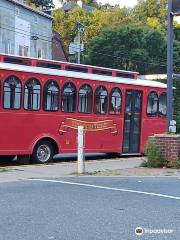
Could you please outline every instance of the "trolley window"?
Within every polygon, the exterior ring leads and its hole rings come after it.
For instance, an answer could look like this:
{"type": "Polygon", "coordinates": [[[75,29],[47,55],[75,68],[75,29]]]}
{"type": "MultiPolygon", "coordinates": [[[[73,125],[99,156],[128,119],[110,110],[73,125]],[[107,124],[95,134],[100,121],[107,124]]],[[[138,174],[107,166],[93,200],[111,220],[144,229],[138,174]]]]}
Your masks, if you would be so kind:
{"type": "Polygon", "coordinates": [[[47,68],[56,69],[61,69],[61,65],[60,64],[52,63],[45,62],[41,61],[38,61],[36,65],[37,65],[37,67],[47,68]]]}
{"type": "Polygon", "coordinates": [[[84,73],[88,73],[88,69],[86,68],[73,66],[69,65],[68,67],[67,65],[65,69],[68,71],[80,72],[84,73]]]}
{"type": "Polygon", "coordinates": [[[4,108],[7,109],[20,109],[21,101],[21,97],[22,89],[21,82],[18,77],[14,76],[9,76],[4,82],[4,87],[3,91],[4,93],[3,97],[4,103],[4,108]]]}
{"type": "Polygon", "coordinates": [[[59,87],[56,81],[52,80],[50,80],[45,84],[44,89],[44,103],[43,101],[44,110],[49,111],[58,111],[59,107],[59,87]]]}
{"type": "Polygon", "coordinates": [[[76,110],[76,97],[77,91],[76,93],[76,88],[73,83],[69,82],[70,83],[66,83],[63,88],[62,93],[62,111],[65,112],[75,112],[76,110]]]}
{"type": "Polygon", "coordinates": [[[94,69],[92,70],[93,74],[104,75],[108,76],[112,76],[112,71],[102,70],[96,69],[94,69]]]}
{"type": "Polygon", "coordinates": [[[167,112],[167,98],[166,93],[162,93],[159,98],[159,115],[161,115],[166,116],[167,112]]]}
{"type": "Polygon", "coordinates": [[[108,93],[105,87],[104,86],[100,86],[96,89],[95,94],[95,103],[94,110],[96,114],[105,114],[107,111],[107,99],[108,93]]]}
{"type": "Polygon", "coordinates": [[[31,66],[32,63],[31,60],[27,59],[23,59],[15,57],[9,57],[11,56],[7,57],[4,57],[4,62],[7,63],[15,64],[24,65],[31,66]]]}
{"type": "Polygon", "coordinates": [[[116,75],[117,77],[128,78],[134,79],[134,74],[133,73],[129,73],[117,72],[116,75]]]}
{"type": "Polygon", "coordinates": [[[121,90],[118,88],[116,87],[112,89],[110,93],[109,100],[109,113],[112,114],[120,114],[121,112],[122,101],[122,97],[121,90]]]}
{"type": "Polygon", "coordinates": [[[151,91],[153,92],[150,92],[148,96],[147,107],[147,112],[148,116],[156,116],[158,113],[158,96],[156,92],[155,91],[151,91]]]}
{"type": "Polygon", "coordinates": [[[89,85],[85,84],[81,86],[79,91],[78,106],[78,111],[81,113],[91,113],[92,111],[92,93],[93,93],[92,89],[89,85]]]}
{"type": "Polygon", "coordinates": [[[41,87],[40,83],[37,79],[33,78],[31,78],[25,83],[24,98],[24,108],[27,110],[38,110],[40,109],[41,95],[41,87]]]}

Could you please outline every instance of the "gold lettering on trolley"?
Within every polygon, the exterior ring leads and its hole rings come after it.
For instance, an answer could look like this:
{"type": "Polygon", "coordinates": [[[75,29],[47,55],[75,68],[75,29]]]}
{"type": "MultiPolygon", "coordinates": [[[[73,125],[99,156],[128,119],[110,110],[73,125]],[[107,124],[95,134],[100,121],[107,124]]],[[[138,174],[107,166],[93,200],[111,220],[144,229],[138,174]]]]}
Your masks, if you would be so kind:
{"type": "Polygon", "coordinates": [[[78,126],[83,126],[85,131],[88,132],[93,131],[97,131],[110,130],[111,133],[115,135],[118,133],[116,124],[114,124],[113,120],[107,120],[92,122],[84,121],[76,119],[70,118],[66,118],[64,122],[63,121],[60,127],[59,132],[61,134],[66,133],[68,128],[73,129],[78,129],[78,126]]]}

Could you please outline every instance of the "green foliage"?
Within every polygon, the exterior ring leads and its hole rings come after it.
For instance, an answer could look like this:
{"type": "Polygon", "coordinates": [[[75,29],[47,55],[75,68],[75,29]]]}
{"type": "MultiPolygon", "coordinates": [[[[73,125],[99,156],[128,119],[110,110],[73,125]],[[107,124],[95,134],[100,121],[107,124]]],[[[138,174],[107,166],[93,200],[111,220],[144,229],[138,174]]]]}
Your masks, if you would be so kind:
{"type": "Polygon", "coordinates": [[[146,151],[147,159],[148,160],[141,165],[144,167],[153,167],[155,168],[160,167],[164,167],[162,166],[167,165],[162,161],[161,157],[160,152],[158,148],[153,142],[152,140],[149,140],[147,144],[146,151]]]}
{"type": "Polygon", "coordinates": [[[161,29],[165,32],[166,32],[166,28],[167,24],[166,25],[167,19],[166,21],[167,17],[166,8],[167,0],[139,0],[138,4],[137,5],[134,9],[133,17],[139,21],[144,25],[148,25],[153,27],[157,29],[161,29]]]}
{"type": "Polygon", "coordinates": [[[130,25],[132,26],[126,26],[110,29],[105,29],[99,36],[95,38],[89,43],[87,53],[89,60],[93,65],[97,65],[107,67],[124,69],[129,70],[138,70],[141,74],[150,73],[154,73],[156,72],[161,73],[163,70],[159,63],[164,56],[165,59],[166,49],[166,44],[165,39],[162,33],[149,27],[139,27],[130,25]],[[158,65],[154,65],[155,62],[158,65]],[[151,63],[153,64],[146,64],[151,63]]]}
{"type": "Polygon", "coordinates": [[[54,19],[53,24],[53,30],[59,32],[63,41],[65,47],[68,52],[68,47],[71,41],[72,43],[77,34],[77,23],[78,21],[85,25],[87,25],[89,20],[89,16],[88,15],[82,8],[79,7],[67,13],[65,13],[62,9],[58,9],[54,11],[53,16],[54,19]]]}
{"type": "Polygon", "coordinates": [[[180,160],[179,158],[176,162],[176,168],[179,169],[180,169],[180,160]]]}
{"type": "MultiPolygon", "coordinates": [[[[166,8],[167,0],[139,0],[137,5],[133,8],[121,8],[118,6],[113,7],[109,4],[104,5],[98,4],[96,0],[83,0],[84,3],[94,7],[93,11],[89,13],[78,7],[69,12],[65,13],[62,9],[55,9],[54,14],[53,29],[60,33],[67,52],[69,44],[74,41],[74,39],[77,35],[77,21],[81,22],[85,25],[85,29],[81,36],[81,40],[85,45],[85,51],[82,55],[83,63],[130,70],[136,70],[143,74],[166,73],[166,39],[167,17],[167,10],[166,8]],[[119,29],[125,29],[120,31],[119,29]]],[[[174,52],[174,60],[175,72],[180,72],[180,24],[174,22],[175,33],[174,52]]],[[[77,2],[77,0],[65,0],[71,2],[77,2]]],[[[52,1],[50,0],[38,0],[41,1],[52,1]]],[[[65,1],[61,1],[63,4],[65,1]]]]}
{"type": "Polygon", "coordinates": [[[39,7],[44,10],[48,10],[53,8],[55,7],[53,3],[53,0],[28,0],[27,2],[28,4],[33,6],[34,5],[35,7],[39,7]]]}
{"type": "Polygon", "coordinates": [[[131,22],[132,20],[130,19],[129,10],[125,8],[122,9],[118,7],[111,9],[94,9],[91,14],[90,14],[78,6],[77,8],[73,9],[73,10],[66,13],[61,9],[56,9],[53,14],[54,19],[53,24],[53,30],[59,32],[67,49],[68,49],[69,43],[73,41],[77,33],[77,27],[76,22],[79,21],[85,26],[85,29],[82,35],[82,41],[86,44],[90,42],[93,38],[99,35],[102,30],[103,29],[110,26],[117,26],[131,22]]]}

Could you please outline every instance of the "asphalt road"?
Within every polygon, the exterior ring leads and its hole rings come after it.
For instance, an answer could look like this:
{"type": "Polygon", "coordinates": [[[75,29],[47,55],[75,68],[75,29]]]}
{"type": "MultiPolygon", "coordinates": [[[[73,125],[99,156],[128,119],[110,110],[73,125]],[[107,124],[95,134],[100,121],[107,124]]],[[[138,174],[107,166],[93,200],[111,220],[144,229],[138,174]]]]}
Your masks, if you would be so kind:
{"type": "Polygon", "coordinates": [[[68,178],[61,178],[54,180],[46,181],[33,179],[33,180],[20,181],[8,183],[0,183],[0,240],[99,240],[133,240],[137,239],[174,240],[180,240],[180,179],[167,177],[70,177],[68,178]],[[141,236],[136,236],[135,231],[135,227],[142,227],[144,231],[169,231],[169,233],[145,233],[141,236]]]}

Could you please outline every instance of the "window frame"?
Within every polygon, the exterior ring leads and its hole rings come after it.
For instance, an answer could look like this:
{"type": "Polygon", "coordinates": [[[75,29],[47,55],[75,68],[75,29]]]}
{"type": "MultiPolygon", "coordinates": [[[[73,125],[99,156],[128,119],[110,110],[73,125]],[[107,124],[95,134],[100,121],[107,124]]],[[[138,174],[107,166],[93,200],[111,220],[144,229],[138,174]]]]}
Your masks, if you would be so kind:
{"type": "Polygon", "coordinates": [[[149,117],[158,117],[159,113],[159,97],[157,92],[153,90],[149,92],[147,97],[146,104],[146,115],[149,117]],[[155,93],[157,97],[157,110],[155,114],[152,114],[148,113],[147,109],[148,111],[148,105],[150,93],[151,94],[154,93],[155,93]]]}
{"type": "MultiPolygon", "coordinates": [[[[104,85],[100,85],[97,87],[96,88],[93,95],[94,99],[93,106],[94,110],[94,114],[100,115],[104,115],[108,114],[108,98],[109,94],[107,89],[104,85]],[[98,89],[98,88],[102,87],[103,87],[106,92],[107,92],[106,100],[107,106],[106,104],[106,109],[105,113],[97,112],[96,111],[96,92],[98,89]]],[[[100,96],[99,94],[98,96],[100,96]]]]}
{"type": "Polygon", "coordinates": [[[25,111],[40,111],[41,110],[42,100],[42,85],[39,79],[38,79],[34,77],[31,77],[27,79],[24,84],[24,89],[23,100],[23,107],[25,111]],[[40,87],[40,98],[39,105],[39,109],[31,109],[33,108],[29,109],[27,108],[26,110],[25,105],[25,92],[26,88],[25,87],[26,87],[26,83],[30,81],[30,80],[34,80],[33,79],[37,81],[39,83],[40,87]]]}
{"type": "MultiPolygon", "coordinates": [[[[15,75],[8,75],[10,76],[6,77],[6,79],[4,79],[2,86],[2,105],[3,109],[8,110],[20,110],[22,106],[22,102],[23,88],[22,82],[20,78],[15,75]],[[5,94],[4,89],[5,86],[4,85],[7,79],[8,80],[9,78],[13,77],[18,80],[21,86],[20,99],[20,101],[19,108],[13,108],[9,107],[9,108],[4,107],[4,106],[5,97],[4,92],[5,94]]],[[[15,101],[15,95],[14,97],[14,103],[15,101]]],[[[11,103],[10,104],[11,106],[11,103]]]]}
{"type": "Polygon", "coordinates": [[[58,112],[60,109],[60,89],[59,85],[57,81],[53,79],[50,79],[44,84],[43,89],[43,99],[42,103],[43,107],[43,110],[49,112],[58,112]],[[49,110],[45,108],[45,99],[47,104],[47,86],[52,82],[54,82],[56,86],[58,89],[58,97],[57,97],[58,99],[57,104],[58,102],[57,109],[58,110],[49,110]]]}
{"type": "MultiPolygon", "coordinates": [[[[78,113],[85,114],[92,114],[93,110],[93,90],[91,86],[89,84],[85,83],[83,84],[79,87],[78,94],[78,102],[77,106],[78,110],[78,113]],[[83,86],[87,86],[86,85],[90,88],[91,92],[91,111],[89,112],[80,112],[79,109],[79,102],[80,90],[83,86]]],[[[88,96],[87,99],[89,97],[89,93],[87,96],[88,96]]]]}
{"type": "Polygon", "coordinates": [[[109,102],[108,113],[111,115],[121,115],[122,113],[122,92],[120,88],[118,87],[113,87],[110,92],[109,95],[109,102]],[[115,111],[112,113],[111,114],[110,107],[111,102],[112,94],[114,91],[112,90],[118,89],[120,94],[121,102],[120,107],[120,111],[119,112],[115,112],[115,111]]]}
{"type": "Polygon", "coordinates": [[[62,88],[61,93],[61,108],[60,106],[61,112],[66,113],[76,113],[77,109],[77,90],[76,85],[71,81],[67,81],[69,82],[65,82],[62,88]],[[63,95],[64,97],[63,92],[65,88],[68,84],[70,84],[74,87],[75,91],[75,100],[74,111],[67,111],[63,110],[63,95]]]}

